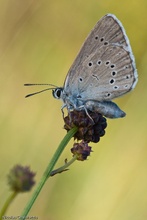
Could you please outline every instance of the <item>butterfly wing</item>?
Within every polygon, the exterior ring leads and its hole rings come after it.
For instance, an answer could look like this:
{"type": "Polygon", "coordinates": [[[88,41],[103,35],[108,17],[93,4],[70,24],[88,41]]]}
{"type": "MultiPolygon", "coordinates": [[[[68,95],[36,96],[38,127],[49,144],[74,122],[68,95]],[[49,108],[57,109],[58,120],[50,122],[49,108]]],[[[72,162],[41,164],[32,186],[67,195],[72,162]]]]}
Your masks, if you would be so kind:
{"type": "Polygon", "coordinates": [[[83,100],[110,100],[114,98],[118,97],[128,92],[136,86],[137,80],[137,74],[134,57],[132,51],[129,40],[121,23],[115,16],[111,14],[107,14],[99,20],[93,29],[88,36],[75,60],[70,69],[65,80],[64,87],[65,93],[75,97],[79,96],[83,100]]]}

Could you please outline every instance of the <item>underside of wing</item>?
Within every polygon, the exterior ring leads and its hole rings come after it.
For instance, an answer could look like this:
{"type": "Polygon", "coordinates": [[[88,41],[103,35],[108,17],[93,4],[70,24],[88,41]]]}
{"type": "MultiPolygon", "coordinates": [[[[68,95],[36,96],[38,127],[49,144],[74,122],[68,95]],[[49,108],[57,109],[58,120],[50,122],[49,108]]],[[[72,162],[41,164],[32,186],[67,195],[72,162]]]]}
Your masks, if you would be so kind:
{"type": "Polygon", "coordinates": [[[128,38],[122,25],[118,19],[112,14],[107,14],[99,20],[88,36],[75,60],[68,73],[64,84],[64,88],[65,92],[72,94],[80,94],[83,99],[92,99],[90,98],[101,100],[110,100],[124,94],[134,88],[137,82],[137,73],[134,58],[128,38]]]}

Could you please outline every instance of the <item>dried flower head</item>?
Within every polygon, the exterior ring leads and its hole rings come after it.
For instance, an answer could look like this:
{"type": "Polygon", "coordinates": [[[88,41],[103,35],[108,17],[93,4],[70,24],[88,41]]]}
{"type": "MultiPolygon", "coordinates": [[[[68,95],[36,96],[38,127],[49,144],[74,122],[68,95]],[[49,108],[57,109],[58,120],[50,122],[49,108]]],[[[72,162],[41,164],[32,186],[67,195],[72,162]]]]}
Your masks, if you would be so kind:
{"type": "Polygon", "coordinates": [[[77,156],[77,160],[83,161],[87,159],[88,155],[89,156],[91,151],[92,151],[90,146],[87,145],[89,144],[83,141],[80,143],[74,143],[73,148],[71,148],[71,152],[74,153],[72,154],[77,156]]]}
{"type": "Polygon", "coordinates": [[[34,179],[35,173],[31,172],[29,167],[28,166],[24,167],[20,165],[17,165],[15,166],[11,169],[9,174],[8,175],[8,183],[10,187],[13,191],[19,192],[23,192],[30,191],[33,186],[35,183],[34,179]]]}
{"type": "Polygon", "coordinates": [[[105,118],[100,114],[101,113],[88,111],[89,116],[84,110],[80,111],[74,110],[70,112],[69,115],[64,118],[64,122],[65,122],[64,128],[68,131],[75,126],[79,127],[78,128],[78,131],[74,136],[75,139],[79,140],[83,140],[88,143],[90,141],[95,143],[99,142],[101,136],[102,137],[105,133],[105,129],[107,126],[106,118],[105,118]]]}

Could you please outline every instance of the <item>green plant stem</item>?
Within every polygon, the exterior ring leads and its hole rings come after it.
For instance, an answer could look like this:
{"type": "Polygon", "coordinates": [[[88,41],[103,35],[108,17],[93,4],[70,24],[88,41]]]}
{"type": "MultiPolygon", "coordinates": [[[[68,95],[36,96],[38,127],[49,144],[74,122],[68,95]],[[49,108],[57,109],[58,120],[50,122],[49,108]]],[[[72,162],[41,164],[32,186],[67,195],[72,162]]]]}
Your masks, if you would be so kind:
{"type": "Polygon", "coordinates": [[[19,192],[12,192],[11,194],[6,201],[0,213],[0,220],[2,219],[2,218],[5,214],[7,210],[10,205],[10,204],[14,199],[18,193],[19,192]]]}
{"type": "Polygon", "coordinates": [[[25,218],[29,212],[35,201],[44,185],[51,173],[55,165],[64,149],[70,140],[77,131],[78,129],[79,128],[75,127],[71,129],[65,136],[59,145],[51,160],[42,177],[37,187],[32,196],[32,197],[25,208],[21,216],[21,217],[25,218]]]}
{"type": "Polygon", "coordinates": [[[75,156],[68,162],[64,164],[64,165],[57,169],[52,171],[50,174],[50,176],[53,176],[59,173],[61,173],[68,170],[67,167],[69,167],[76,159],[77,161],[77,155],[73,155],[75,156]]]}

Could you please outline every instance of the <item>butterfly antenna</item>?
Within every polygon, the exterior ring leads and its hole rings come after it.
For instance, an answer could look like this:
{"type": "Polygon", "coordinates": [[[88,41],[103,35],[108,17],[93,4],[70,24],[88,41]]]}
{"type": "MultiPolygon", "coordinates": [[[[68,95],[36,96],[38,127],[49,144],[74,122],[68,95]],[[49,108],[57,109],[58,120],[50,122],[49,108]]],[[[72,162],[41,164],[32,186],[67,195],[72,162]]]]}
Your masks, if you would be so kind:
{"type": "Polygon", "coordinates": [[[32,93],[25,96],[25,98],[38,94],[48,90],[51,90],[56,88],[58,87],[52,84],[24,84],[24,86],[30,86],[43,85],[51,86],[54,88],[48,88],[41,90],[37,92],[32,93]]]}
{"type": "Polygon", "coordinates": [[[35,83],[37,84],[26,83],[26,84],[23,85],[26,86],[33,86],[40,85],[38,86],[42,85],[40,86],[44,85],[47,86],[45,85],[50,86],[57,88],[57,86],[52,84],[48,84],[44,83],[40,84],[35,83]]]}
{"type": "Polygon", "coordinates": [[[32,93],[25,96],[25,98],[35,95],[41,93],[45,91],[55,89],[53,88],[46,88],[48,89],[41,90],[37,92],[32,93]]]}

